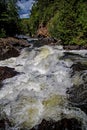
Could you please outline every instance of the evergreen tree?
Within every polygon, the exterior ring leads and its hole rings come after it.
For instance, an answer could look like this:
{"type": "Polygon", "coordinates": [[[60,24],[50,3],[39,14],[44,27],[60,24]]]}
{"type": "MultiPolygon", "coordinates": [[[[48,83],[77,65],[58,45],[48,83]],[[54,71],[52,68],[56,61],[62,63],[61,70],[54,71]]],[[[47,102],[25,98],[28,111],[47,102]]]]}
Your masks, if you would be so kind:
{"type": "Polygon", "coordinates": [[[16,1],[12,0],[7,0],[9,1],[5,0],[1,0],[0,3],[0,32],[1,38],[3,36],[4,37],[5,36],[14,35],[18,32],[19,22],[18,10],[16,5],[16,1]]]}
{"type": "Polygon", "coordinates": [[[64,44],[77,44],[82,45],[87,44],[87,1],[85,0],[51,0],[36,0],[36,2],[33,7],[31,13],[30,20],[30,24],[31,32],[34,33],[36,32],[38,28],[40,23],[45,23],[45,26],[48,26],[49,31],[50,35],[59,39],[61,39],[64,44]]]}

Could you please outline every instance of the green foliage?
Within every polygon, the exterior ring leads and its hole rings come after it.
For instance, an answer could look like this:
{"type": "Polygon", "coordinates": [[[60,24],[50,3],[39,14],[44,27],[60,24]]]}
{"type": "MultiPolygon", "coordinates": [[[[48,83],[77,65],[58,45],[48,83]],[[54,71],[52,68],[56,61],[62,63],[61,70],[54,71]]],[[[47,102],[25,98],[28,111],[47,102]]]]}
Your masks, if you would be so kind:
{"type": "Polygon", "coordinates": [[[21,35],[22,34],[26,34],[30,36],[31,36],[30,26],[29,21],[29,19],[27,18],[23,19],[21,19],[20,22],[21,29],[20,30],[21,35]]]}
{"type": "Polygon", "coordinates": [[[34,5],[31,12],[30,21],[29,19],[31,31],[33,33],[35,33],[40,23],[44,23],[43,24],[48,26],[49,31],[50,35],[56,38],[61,39],[64,44],[77,44],[82,45],[87,44],[87,1],[85,0],[71,0],[73,1],[67,0],[37,0],[37,1],[34,5]]]}
{"type": "Polygon", "coordinates": [[[12,36],[16,34],[17,32],[18,34],[19,28],[19,21],[18,12],[17,14],[18,10],[16,6],[16,1],[12,0],[4,1],[6,0],[1,0],[0,3],[0,33],[3,34],[1,33],[3,29],[5,31],[5,35],[8,35],[6,36],[11,35],[12,35],[12,36]]]}
{"type": "Polygon", "coordinates": [[[65,44],[76,44],[83,45],[87,43],[86,32],[87,34],[87,7],[85,2],[81,1],[77,2],[75,0],[72,2],[65,2],[65,7],[61,10],[58,11],[58,12],[53,18],[50,22],[48,26],[49,26],[49,31],[53,37],[60,38],[63,42],[65,44]]]}
{"type": "Polygon", "coordinates": [[[6,33],[4,29],[2,28],[0,31],[0,38],[6,37],[6,33]]]}
{"type": "Polygon", "coordinates": [[[29,21],[30,21],[30,25],[31,27],[30,28],[33,35],[37,30],[38,27],[40,23],[43,23],[45,26],[46,24],[50,19],[51,18],[52,18],[54,14],[54,10],[56,9],[56,6],[53,6],[54,2],[50,0],[45,0],[41,1],[43,0],[38,0],[33,6],[32,10],[31,11],[31,15],[29,21]]]}

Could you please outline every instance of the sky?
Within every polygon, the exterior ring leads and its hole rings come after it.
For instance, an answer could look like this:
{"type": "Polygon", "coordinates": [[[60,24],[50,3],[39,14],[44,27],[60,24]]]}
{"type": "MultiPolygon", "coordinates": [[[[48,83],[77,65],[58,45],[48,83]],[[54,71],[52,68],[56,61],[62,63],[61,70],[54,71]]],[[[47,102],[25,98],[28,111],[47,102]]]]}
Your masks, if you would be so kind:
{"type": "Polygon", "coordinates": [[[29,18],[30,11],[34,2],[34,0],[18,0],[17,4],[20,9],[19,12],[20,18],[29,18]]]}

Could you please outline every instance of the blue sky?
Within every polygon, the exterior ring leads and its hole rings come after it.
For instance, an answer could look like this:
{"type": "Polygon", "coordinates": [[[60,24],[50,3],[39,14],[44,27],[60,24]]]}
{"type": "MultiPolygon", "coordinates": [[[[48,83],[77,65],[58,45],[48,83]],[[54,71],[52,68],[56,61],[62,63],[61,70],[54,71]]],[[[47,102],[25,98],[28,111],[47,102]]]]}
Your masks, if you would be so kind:
{"type": "Polygon", "coordinates": [[[19,12],[20,18],[28,18],[29,16],[30,11],[32,7],[34,1],[32,0],[18,0],[17,4],[20,8],[19,12]]]}

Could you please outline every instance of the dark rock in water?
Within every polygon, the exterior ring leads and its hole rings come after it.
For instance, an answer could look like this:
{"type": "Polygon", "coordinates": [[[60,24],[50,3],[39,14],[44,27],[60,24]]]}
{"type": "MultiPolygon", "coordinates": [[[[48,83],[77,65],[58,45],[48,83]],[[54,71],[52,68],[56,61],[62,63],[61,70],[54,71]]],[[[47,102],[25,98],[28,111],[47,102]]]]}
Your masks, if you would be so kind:
{"type": "Polygon", "coordinates": [[[87,45],[81,45],[83,46],[79,45],[63,45],[63,48],[67,50],[78,50],[83,49],[87,49],[87,45]]]}
{"type": "Polygon", "coordinates": [[[1,81],[7,78],[10,78],[18,74],[20,74],[13,69],[15,68],[4,67],[0,66],[0,87],[1,89],[2,85],[1,81]]]}
{"type": "Polygon", "coordinates": [[[6,39],[0,39],[0,60],[3,60],[11,57],[15,57],[19,56],[20,52],[6,41],[6,39]]]}
{"type": "Polygon", "coordinates": [[[40,124],[37,126],[36,126],[30,130],[82,130],[81,125],[82,124],[75,119],[74,118],[70,119],[67,119],[65,118],[61,120],[56,122],[54,121],[48,121],[44,120],[40,123],[42,124],[40,124]]]}
{"type": "Polygon", "coordinates": [[[0,130],[11,130],[8,128],[11,128],[13,124],[7,117],[5,113],[1,114],[0,112],[0,130]]]}
{"type": "MultiPolygon", "coordinates": [[[[64,54],[61,58],[60,56],[60,60],[65,60],[69,59],[73,61],[74,63],[75,61],[75,65],[77,62],[77,64],[81,62],[82,60],[82,62],[86,61],[87,60],[87,56],[85,56],[87,55],[83,56],[79,54],[77,54],[73,52],[64,52],[64,54]]],[[[85,63],[86,63],[87,62],[85,62],[85,63]]],[[[83,64],[83,66],[84,66],[84,65],[83,64]]]]}
{"type": "Polygon", "coordinates": [[[80,48],[80,46],[78,45],[64,45],[63,48],[67,50],[79,50],[80,48]]]}
{"type": "Polygon", "coordinates": [[[78,86],[73,86],[73,87],[67,90],[68,95],[69,93],[69,98],[68,99],[70,102],[72,106],[77,107],[79,108],[87,114],[87,84],[85,85],[86,84],[82,84],[78,86]]]}
{"type": "Polygon", "coordinates": [[[82,60],[79,62],[74,63],[71,67],[72,68],[72,72],[71,76],[73,83],[73,87],[72,87],[67,90],[67,94],[69,94],[68,99],[69,100],[71,105],[75,107],[78,107],[79,108],[87,114],[87,61],[85,60],[82,61],[82,60]],[[74,81],[73,79],[74,77],[74,81]]]}
{"type": "Polygon", "coordinates": [[[17,50],[13,49],[7,51],[3,54],[4,53],[0,54],[0,60],[4,60],[12,57],[16,57],[19,56],[19,52],[17,50]]]}
{"type": "Polygon", "coordinates": [[[27,47],[30,47],[31,46],[28,42],[27,40],[14,38],[13,37],[10,37],[6,38],[0,38],[0,60],[3,60],[8,58],[15,57],[19,56],[21,49],[23,49],[27,47]]]}
{"type": "Polygon", "coordinates": [[[77,71],[87,70],[87,64],[83,64],[79,62],[78,62],[74,64],[70,67],[72,68],[74,72],[77,71]]]}
{"type": "Polygon", "coordinates": [[[72,52],[64,52],[64,57],[62,58],[66,58],[75,59],[82,58],[84,57],[78,54],[76,54],[72,52]]]}
{"type": "Polygon", "coordinates": [[[0,112],[0,130],[8,130],[8,127],[11,126],[11,123],[4,112],[2,115],[0,112]]]}
{"type": "Polygon", "coordinates": [[[28,47],[30,47],[30,45],[27,40],[28,39],[24,40],[26,39],[20,39],[12,38],[8,38],[9,42],[9,44],[16,48],[16,49],[20,51],[22,49],[28,47]]]}
{"type": "Polygon", "coordinates": [[[45,45],[56,45],[57,41],[56,39],[50,37],[46,37],[44,38],[39,38],[38,41],[34,42],[34,47],[39,47],[45,45]]]}
{"type": "Polygon", "coordinates": [[[0,83],[0,87],[1,89],[3,85],[1,81],[0,83]]]}
{"type": "Polygon", "coordinates": [[[11,124],[9,120],[7,119],[1,119],[0,122],[0,130],[7,130],[6,126],[7,127],[12,125],[11,124]]]}

